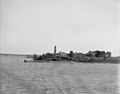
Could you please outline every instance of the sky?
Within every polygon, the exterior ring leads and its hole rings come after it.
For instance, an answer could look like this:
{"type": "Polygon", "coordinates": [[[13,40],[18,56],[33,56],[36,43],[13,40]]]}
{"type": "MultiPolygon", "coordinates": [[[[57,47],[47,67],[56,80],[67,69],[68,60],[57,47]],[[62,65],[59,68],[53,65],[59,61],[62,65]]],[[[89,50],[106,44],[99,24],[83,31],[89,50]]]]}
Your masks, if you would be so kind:
{"type": "Polygon", "coordinates": [[[55,45],[57,46],[57,51],[61,51],[68,52],[72,50],[75,52],[81,52],[86,53],[91,50],[91,51],[98,50],[111,51],[113,56],[117,56],[120,55],[120,37],[119,39],[120,31],[120,14],[119,12],[120,8],[120,4],[118,0],[0,0],[0,53],[27,54],[33,54],[35,53],[40,54],[48,52],[52,53],[55,45]]]}

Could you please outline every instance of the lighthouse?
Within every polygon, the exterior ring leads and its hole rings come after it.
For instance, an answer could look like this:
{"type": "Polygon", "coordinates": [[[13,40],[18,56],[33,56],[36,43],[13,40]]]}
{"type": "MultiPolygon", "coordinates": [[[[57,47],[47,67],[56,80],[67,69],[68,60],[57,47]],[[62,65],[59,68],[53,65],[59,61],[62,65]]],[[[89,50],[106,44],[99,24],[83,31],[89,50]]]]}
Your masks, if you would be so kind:
{"type": "Polygon", "coordinates": [[[56,44],[54,47],[54,57],[56,60],[56,52],[57,54],[56,48],[56,44]]]}

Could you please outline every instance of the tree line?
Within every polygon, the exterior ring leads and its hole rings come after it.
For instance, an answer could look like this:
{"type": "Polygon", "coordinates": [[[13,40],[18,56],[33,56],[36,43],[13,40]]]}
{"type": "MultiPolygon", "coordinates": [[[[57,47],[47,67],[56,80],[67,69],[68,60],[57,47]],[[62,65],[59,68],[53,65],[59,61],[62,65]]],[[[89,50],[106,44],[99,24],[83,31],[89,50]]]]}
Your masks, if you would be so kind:
{"type": "Polygon", "coordinates": [[[86,53],[81,53],[70,51],[69,53],[61,52],[56,53],[56,57],[54,53],[47,53],[40,55],[35,54],[31,57],[33,57],[33,61],[70,61],[81,62],[85,62],[85,63],[89,62],[93,63],[97,62],[106,63],[104,62],[108,63],[106,62],[111,63],[118,63],[118,60],[115,58],[111,57],[111,52],[107,52],[98,50],[94,51],[90,51],[86,53]]]}

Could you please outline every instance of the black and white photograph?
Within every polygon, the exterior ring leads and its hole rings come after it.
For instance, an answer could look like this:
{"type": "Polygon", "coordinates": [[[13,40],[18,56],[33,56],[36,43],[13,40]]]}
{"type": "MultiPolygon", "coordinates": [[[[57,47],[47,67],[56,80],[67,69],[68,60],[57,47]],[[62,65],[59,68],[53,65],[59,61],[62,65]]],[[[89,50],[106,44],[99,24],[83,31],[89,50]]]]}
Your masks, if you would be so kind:
{"type": "Polygon", "coordinates": [[[120,0],[0,0],[0,94],[120,94],[120,0]]]}

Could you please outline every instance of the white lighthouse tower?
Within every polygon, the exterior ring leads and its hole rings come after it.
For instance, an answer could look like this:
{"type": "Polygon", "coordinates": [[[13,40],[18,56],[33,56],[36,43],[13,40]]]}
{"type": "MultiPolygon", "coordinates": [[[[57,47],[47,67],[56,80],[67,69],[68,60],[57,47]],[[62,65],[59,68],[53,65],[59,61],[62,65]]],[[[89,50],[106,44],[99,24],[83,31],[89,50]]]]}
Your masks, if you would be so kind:
{"type": "Polygon", "coordinates": [[[55,49],[57,49],[55,44],[54,49],[54,58],[56,58],[56,56],[57,50],[55,49]]]}

